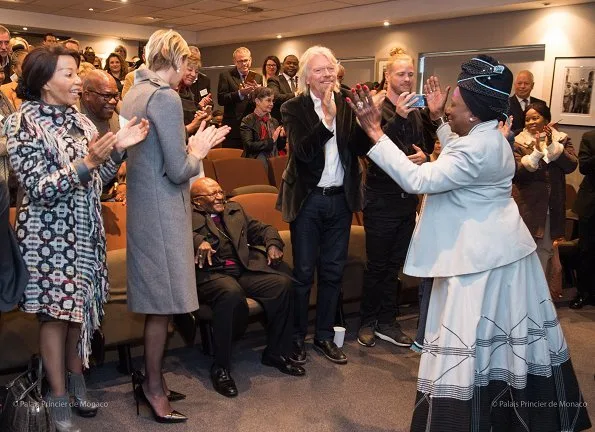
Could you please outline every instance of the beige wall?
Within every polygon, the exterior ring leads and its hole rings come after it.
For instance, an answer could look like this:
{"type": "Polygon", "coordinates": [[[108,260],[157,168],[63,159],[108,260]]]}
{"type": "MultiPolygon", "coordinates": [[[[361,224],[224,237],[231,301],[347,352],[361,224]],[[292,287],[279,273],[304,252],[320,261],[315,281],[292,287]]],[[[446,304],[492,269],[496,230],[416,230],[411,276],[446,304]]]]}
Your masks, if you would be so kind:
{"type": "MultiPolygon", "coordinates": [[[[310,46],[316,44],[324,45],[334,50],[337,57],[373,56],[377,58],[387,57],[389,49],[397,45],[405,47],[412,56],[417,57],[419,53],[468,49],[476,49],[537,44],[546,44],[542,82],[536,82],[536,90],[549,102],[555,57],[595,56],[595,3],[574,6],[531,10],[394,26],[305,36],[282,40],[263,41],[245,44],[253,53],[253,69],[259,69],[266,55],[276,55],[281,58],[290,53],[300,55],[310,46]]],[[[212,47],[201,47],[204,66],[232,64],[231,54],[237,45],[212,47]]],[[[567,126],[561,128],[571,136],[577,151],[581,136],[588,128],[567,126]]],[[[569,182],[577,186],[580,181],[578,170],[569,177],[569,182]]]]}

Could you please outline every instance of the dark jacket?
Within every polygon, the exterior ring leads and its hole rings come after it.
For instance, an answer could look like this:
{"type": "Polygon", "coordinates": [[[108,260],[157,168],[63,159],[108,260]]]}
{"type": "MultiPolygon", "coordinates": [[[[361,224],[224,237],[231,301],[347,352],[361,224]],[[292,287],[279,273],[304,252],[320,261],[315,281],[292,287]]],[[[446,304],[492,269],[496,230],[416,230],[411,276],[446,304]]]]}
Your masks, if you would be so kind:
{"type": "MultiPolygon", "coordinates": [[[[227,202],[222,217],[226,233],[231,240],[238,258],[245,270],[264,273],[281,274],[268,265],[266,253],[255,247],[264,246],[265,250],[272,246],[276,246],[283,251],[284,244],[277,230],[273,227],[255,220],[245,213],[241,205],[235,202],[227,202]]],[[[216,251],[216,244],[221,241],[221,235],[211,217],[204,212],[193,209],[192,218],[193,240],[195,254],[202,242],[206,240],[216,251]]],[[[204,268],[200,270],[197,264],[196,269],[197,283],[203,283],[224,276],[213,269],[208,270],[204,268]]],[[[213,265],[218,265],[215,253],[213,265]]]]}
{"type": "MultiPolygon", "coordinates": [[[[290,149],[288,164],[283,174],[276,208],[282,211],[283,219],[287,222],[292,222],[299,212],[304,201],[319,182],[325,165],[324,146],[333,135],[318,117],[310,94],[305,92],[281,105],[281,111],[290,149]]],[[[344,171],[344,181],[345,197],[351,212],[358,212],[362,207],[361,168],[357,157],[370,147],[368,141],[360,128],[356,126],[355,115],[340,94],[335,93],[336,112],[336,131],[338,152],[344,171]],[[365,149],[359,148],[362,143],[365,149]]]]}
{"type": "Polygon", "coordinates": [[[282,118],[280,110],[282,104],[296,96],[295,95],[291,88],[284,75],[280,75],[278,76],[272,77],[267,80],[267,87],[272,89],[274,93],[274,106],[271,115],[282,125],[282,118]]]}
{"type": "MultiPolygon", "coordinates": [[[[241,100],[238,92],[242,84],[240,75],[235,66],[233,69],[221,73],[219,77],[217,98],[218,104],[224,107],[224,111],[222,123],[231,127],[231,130],[226,140],[236,143],[235,147],[241,148],[240,129],[241,120],[246,116],[253,112],[255,106],[252,100],[247,97],[241,100]]],[[[262,84],[262,75],[255,73],[255,80],[258,84],[262,84]]]]}
{"type": "Polygon", "coordinates": [[[574,206],[574,210],[580,218],[590,218],[595,217],[595,129],[584,134],[581,141],[578,158],[579,168],[580,173],[585,176],[579,188],[578,194],[574,206]]]}
{"type": "Polygon", "coordinates": [[[544,160],[540,160],[538,169],[533,172],[528,171],[521,162],[521,157],[533,153],[533,146],[522,145],[515,141],[514,148],[514,154],[516,162],[516,172],[513,181],[513,196],[518,206],[522,218],[532,235],[537,238],[543,238],[548,207],[550,215],[550,234],[552,239],[563,237],[565,233],[565,214],[566,186],[565,175],[573,172],[577,166],[577,159],[570,139],[567,135],[561,142],[564,146],[564,151],[556,160],[547,164],[544,160]]]}
{"type": "MultiPolygon", "coordinates": [[[[508,116],[513,115],[513,121],[511,129],[515,136],[520,133],[524,129],[525,125],[525,115],[518,100],[514,94],[509,98],[509,107],[508,116]]],[[[546,104],[543,100],[530,96],[529,99],[529,103],[536,103],[540,102],[546,104]]]]}
{"type": "Polygon", "coordinates": [[[278,137],[276,144],[272,138],[272,134],[279,125],[279,123],[275,118],[271,117],[269,121],[269,137],[263,140],[260,139],[260,122],[256,114],[253,113],[243,118],[240,128],[240,132],[244,150],[241,157],[250,158],[262,158],[266,159],[270,156],[278,156],[278,150],[285,148],[286,140],[284,137],[278,137]]]}
{"type": "Polygon", "coordinates": [[[211,87],[210,78],[204,74],[199,72],[195,82],[190,86],[190,90],[191,90],[194,97],[194,100],[197,105],[202,99],[202,98],[207,96],[211,91],[211,87]]]}
{"type": "MultiPolygon", "coordinates": [[[[432,153],[434,145],[436,126],[431,121],[427,110],[416,110],[411,112],[406,119],[397,114],[395,105],[387,98],[383,102],[381,125],[383,130],[396,146],[407,155],[413,155],[415,151],[412,146],[414,144],[419,147],[428,155],[432,153]]],[[[366,192],[381,194],[394,194],[403,196],[404,191],[399,185],[369,158],[366,176],[366,192]]],[[[415,211],[418,199],[416,195],[411,195],[407,198],[407,202],[403,202],[403,211],[415,211]]]]}

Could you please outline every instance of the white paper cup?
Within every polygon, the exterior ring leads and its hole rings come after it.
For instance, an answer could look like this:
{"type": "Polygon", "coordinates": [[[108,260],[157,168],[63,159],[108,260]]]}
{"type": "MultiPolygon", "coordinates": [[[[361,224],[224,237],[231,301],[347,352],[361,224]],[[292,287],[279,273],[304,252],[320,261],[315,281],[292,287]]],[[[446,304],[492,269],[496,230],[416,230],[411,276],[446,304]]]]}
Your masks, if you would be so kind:
{"type": "Polygon", "coordinates": [[[340,348],[343,346],[344,342],[345,334],[346,330],[344,327],[336,326],[334,328],[334,337],[333,342],[340,348]]]}

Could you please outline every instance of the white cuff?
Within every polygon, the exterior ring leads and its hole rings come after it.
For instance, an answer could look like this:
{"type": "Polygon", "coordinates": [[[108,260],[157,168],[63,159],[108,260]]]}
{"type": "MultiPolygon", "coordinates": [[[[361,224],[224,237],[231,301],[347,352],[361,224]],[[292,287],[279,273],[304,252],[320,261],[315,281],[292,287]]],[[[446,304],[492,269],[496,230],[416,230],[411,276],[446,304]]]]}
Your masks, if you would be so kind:
{"type": "Polygon", "coordinates": [[[536,149],[529,155],[526,155],[521,158],[521,162],[528,171],[533,172],[537,170],[539,166],[539,161],[544,157],[544,153],[543,153],[536,149]]]}
{"type": "Polygon", "coordinates": [[[562,154],[564,150],[564,146],[561,143],[554,141],[547,148],[547,152],[548,160],[551,161],[555,161],[562,154]]]}

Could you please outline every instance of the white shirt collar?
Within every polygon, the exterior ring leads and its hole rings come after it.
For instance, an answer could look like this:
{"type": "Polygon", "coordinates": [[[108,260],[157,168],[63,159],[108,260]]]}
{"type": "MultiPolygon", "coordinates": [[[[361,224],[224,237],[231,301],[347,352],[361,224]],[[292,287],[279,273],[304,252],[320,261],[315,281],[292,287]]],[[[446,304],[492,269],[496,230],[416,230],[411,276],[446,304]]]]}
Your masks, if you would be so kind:
{"type": "MultiPolygon", "coordinates": [[[[292,77],[291,77],[285,73],[282,73],[283,77],[284,76],[288,83],[291,81],[292,77]]],[[[297,78],[298,78],[296,74],[293,78],[294,78],[294,82],[297,82],[297,78]]]]}

